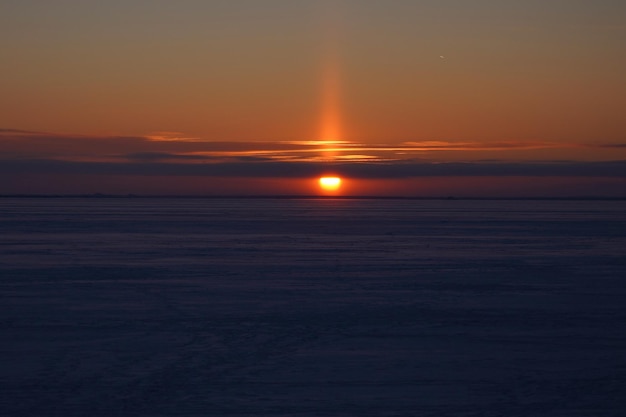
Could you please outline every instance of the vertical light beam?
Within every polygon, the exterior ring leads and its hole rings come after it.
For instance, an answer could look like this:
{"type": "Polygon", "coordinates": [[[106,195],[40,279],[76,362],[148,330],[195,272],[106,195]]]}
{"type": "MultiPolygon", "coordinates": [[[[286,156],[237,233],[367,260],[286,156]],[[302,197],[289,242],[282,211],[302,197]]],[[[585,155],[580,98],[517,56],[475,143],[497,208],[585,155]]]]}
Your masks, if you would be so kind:
{"type": "Polygon", "coordinates": [[[320,125],[319,140],[325,142],[335,142],[342,140],[341,115],[341,79],[339,45],[340,41],[339,31],[340,23],[340,11],[335,7],[330,7],[333,2],[329,2],[325,8],[323,27],[322,68],[321,75],[321,98],[320,125]]]}
{"type": "Polygon", "coordinates": [[[324,65],[322,74],[321,105],[321,115],[320,140],[325,141],[336,141],[341,140],[341,109],[340,100],[341,92],[340,73],[337,55],[334,50],[324,56],[324,65]]]}

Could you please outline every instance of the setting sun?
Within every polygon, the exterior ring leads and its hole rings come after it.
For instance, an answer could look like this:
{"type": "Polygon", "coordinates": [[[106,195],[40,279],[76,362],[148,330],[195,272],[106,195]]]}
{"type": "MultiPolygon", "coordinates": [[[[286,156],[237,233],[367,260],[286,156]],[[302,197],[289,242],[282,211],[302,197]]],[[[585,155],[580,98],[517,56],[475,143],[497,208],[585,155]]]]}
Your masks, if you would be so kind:
{"type": "Polygon", "coordinates": [[[341,185],[341,178],[337,177],[321,177],[319,180],[320,187],[324,190],[327,191],[335,191],[339,189],[341,185]]]}

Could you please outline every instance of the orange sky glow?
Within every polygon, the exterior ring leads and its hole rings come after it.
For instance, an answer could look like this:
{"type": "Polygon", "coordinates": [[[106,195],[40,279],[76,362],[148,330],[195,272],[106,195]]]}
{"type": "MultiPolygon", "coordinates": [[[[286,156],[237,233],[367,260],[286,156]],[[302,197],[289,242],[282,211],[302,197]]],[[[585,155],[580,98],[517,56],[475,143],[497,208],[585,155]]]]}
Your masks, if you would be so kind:
{"type": "Polygon", "coordinates": [[[317,178],[331,172],[344,179],[339,195],[458,196],[595,196],[626,197],[626,119],[622,116],[626,103],[626,43],[626,6],[607,0],[586,3],[555,0],[551,3],[478,0],[472,5],[451,1],[400,2],[340,1],[293,2],[282,0],[203,3],[187,0],[177,6],[164,1],[88,3],[70,0],[61,4],[7,2],[0,5],[0,46],[7,54],[0,86],[0,193],[93,193],[256,195],[320,195],[317,178]]]}

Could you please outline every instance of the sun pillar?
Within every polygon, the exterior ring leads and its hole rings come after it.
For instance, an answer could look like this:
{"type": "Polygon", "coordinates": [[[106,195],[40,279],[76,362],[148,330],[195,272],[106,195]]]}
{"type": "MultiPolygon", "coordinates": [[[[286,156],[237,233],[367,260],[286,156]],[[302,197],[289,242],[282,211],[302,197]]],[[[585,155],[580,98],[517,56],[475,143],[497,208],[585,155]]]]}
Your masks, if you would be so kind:
{"type": "Polygon", "coordinates": [[[340,38],[339,33],[340,21],[340,14],[336,7],[326,9],[323,27],[323,35],[320,95],[320,123],[318,140],[324,149],[323,156],[333,160],[337,153],[332,150],[342,138],[341,103],[341,78],[339,50],[340,38]]]}
{"type": "Polygon", "coordinates": [[[337,62],[336,54],[333,53],[326,57],[326,61],[324,65],[322,76],[321,124],[319,141],[341,141],[340,89],[340,75],[339,66],[337,62]]]}

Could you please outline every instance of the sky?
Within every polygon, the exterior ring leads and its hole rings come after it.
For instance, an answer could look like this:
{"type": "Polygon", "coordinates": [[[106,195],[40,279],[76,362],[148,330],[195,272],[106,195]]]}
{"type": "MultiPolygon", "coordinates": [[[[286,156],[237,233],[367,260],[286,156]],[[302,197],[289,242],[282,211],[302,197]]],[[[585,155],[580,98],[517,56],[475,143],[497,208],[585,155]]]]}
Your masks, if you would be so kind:
{"type": "Polygon", "coordinates": [[[0,194],[96,193],[243,195],[322,195],[316,179],[325,174],[343,177],[340,195],[456,196],[503,197],[626,196],[626,2],[620,0],[160,0],[2,0],[0,4],[0,194]]]}

